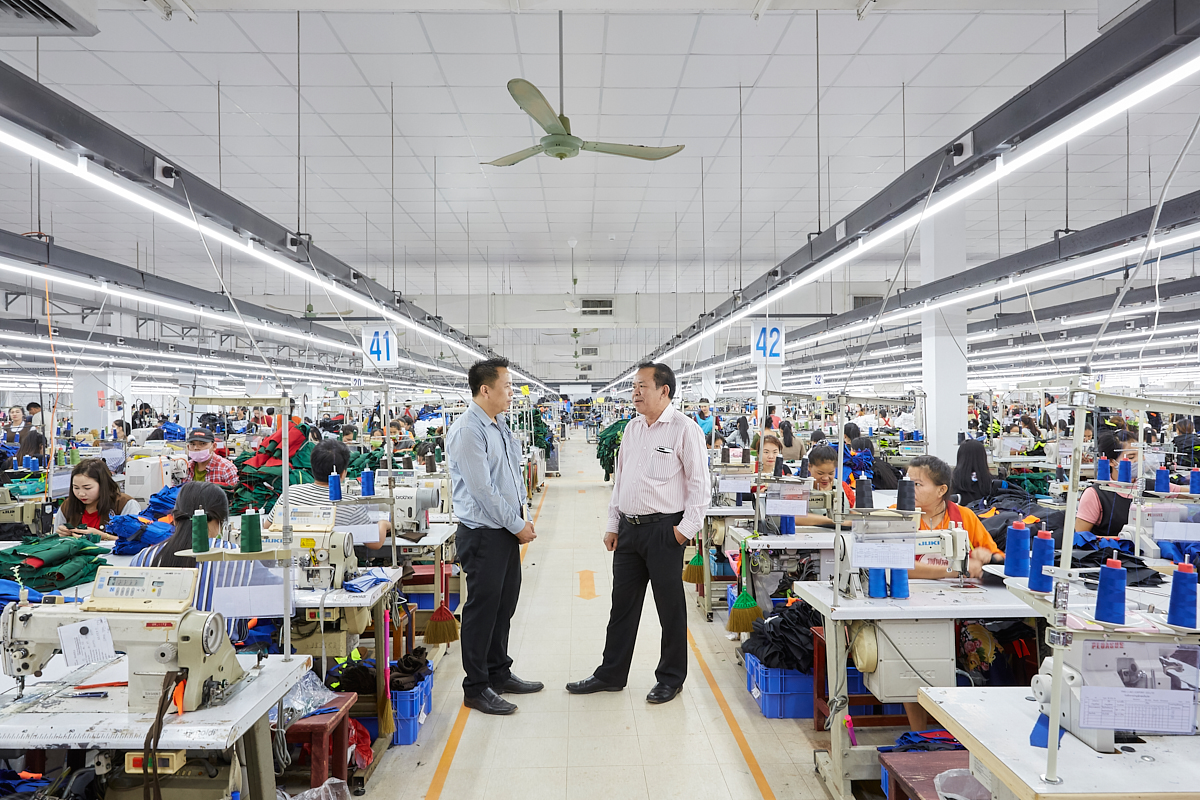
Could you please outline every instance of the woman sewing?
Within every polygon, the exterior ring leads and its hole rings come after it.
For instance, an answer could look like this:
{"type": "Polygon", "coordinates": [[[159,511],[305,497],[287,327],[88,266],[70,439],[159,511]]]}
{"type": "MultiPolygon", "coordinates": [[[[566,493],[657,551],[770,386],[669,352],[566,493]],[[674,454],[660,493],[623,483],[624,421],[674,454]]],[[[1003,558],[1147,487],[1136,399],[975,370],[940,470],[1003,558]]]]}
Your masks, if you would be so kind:
{"type": "Polygon", "coordinates": [[[116,540],[116,536],[104,530],[112,516],[140,513],[141,507],[137,500],[122,492],[113,478],[105,460],[98,458],[83,460],[73,468],[70,479],[70,493],[54,516],[54,529],[61,536],[88,536],[95,540],[116,540]]]}
{"type": "MultiPolygon", "coordinates": [[[[968,534],[971,549],[967,566],[968,576],[975,578],[981,577],[983,565],[1004,563],[1004,555],[974,512],[947,499],[954,474],[948,464],[935,456],[925,455],[912,459],[907,470],[907,477],[914,482],[916,507],[922,511],[920,529],[934,531],[950,529],[953,524],[961,524],[968,534]]],[[[936,554],[926,554],[919,557],[909,577],[921,579],[936,579],[959,576],[959,570],[950,566],[948,559],[936,554]]]]}

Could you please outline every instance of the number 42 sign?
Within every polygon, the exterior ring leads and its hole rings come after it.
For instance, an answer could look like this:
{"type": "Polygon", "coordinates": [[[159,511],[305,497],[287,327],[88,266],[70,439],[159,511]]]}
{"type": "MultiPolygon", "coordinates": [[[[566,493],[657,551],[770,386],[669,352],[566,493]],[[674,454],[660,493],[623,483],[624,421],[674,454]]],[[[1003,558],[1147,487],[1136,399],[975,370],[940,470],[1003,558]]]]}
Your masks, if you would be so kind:
{"type": "Polygon", "coordinates": [[[785,360],[784,353],[784,327],[774,322],[752,324],[751,353],[751,363],[774,365],[783,364],[785,360]]]}
{"type": "Polygon", "coordinates": [[[374,366],[388,368],[395,368],[399,366],[396,341],[392,330],[384,327],[364,327],[362,333],[363,339],[364,361],[365,366],[374,366]]]}

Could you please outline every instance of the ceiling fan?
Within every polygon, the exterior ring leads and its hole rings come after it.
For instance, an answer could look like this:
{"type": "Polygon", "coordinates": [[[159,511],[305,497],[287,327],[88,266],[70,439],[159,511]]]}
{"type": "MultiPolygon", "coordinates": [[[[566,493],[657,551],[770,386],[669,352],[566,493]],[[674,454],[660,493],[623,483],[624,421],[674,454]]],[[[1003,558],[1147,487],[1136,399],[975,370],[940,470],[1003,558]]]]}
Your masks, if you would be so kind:
{"type": "MultiPolygon", "coordinates": [[[[509,80],[507,86],[510,94],[517,103],[548,135],[541,138],[539,144],[484,164],[494,166],[511,166],[541,153],[560,159],[576,157],[583,150],[648,160],[661,160],[684,150],[684,145],[660,147],[585,141],[571,134],[569,118],[561,113],[557,115],[541,91],[530,82],[520,78],[509,80]]],[[[560,77],[560,113],[563,109],[563,42],[562,11],[559,11],[560,77]]]]}

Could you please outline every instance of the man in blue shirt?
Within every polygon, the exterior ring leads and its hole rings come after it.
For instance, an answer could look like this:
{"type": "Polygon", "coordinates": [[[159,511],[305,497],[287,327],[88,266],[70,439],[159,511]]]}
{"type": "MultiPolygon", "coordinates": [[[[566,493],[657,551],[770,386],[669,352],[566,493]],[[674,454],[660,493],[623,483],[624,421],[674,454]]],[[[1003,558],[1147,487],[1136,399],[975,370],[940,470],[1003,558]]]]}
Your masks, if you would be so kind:
{"type": "Polygon", "coordinates": [[[447,439],[447,453],[454,509],[459,521],[456,537],[458,560],[469,581],[468,598],[462,610],[461,648],[464,671],[464,705],[486,714],[508,715],[518,707],[499,696],[504,693],[523,694],[543,690],[543,683],[522,680],[511,673],[512,660],[507,652],[511,619],[517,607],[521,583],[520,546],[537,538],[532,523],[526,519],[524,501],[526,494],[520,467],[520,447],[504,416],[513,401],[512,381],[506,358],[495,358],[474,363],[467,372],[472,398],[467,411],[451,426],[447,439]]]}

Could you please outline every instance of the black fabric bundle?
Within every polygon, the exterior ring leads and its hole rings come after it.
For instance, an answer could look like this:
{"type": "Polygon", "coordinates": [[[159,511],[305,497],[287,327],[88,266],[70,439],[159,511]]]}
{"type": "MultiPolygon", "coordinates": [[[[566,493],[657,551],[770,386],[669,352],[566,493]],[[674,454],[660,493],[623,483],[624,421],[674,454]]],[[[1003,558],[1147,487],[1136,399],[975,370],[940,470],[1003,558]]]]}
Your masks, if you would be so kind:
{"type": "Polygon", "coordinates": [[[390,673],[390,687],[392,691],[408,691],[413,689],[432,673],[426,657],[426,651],[424,647],[416,647],[413,652],[405,656],[398,662],[393,663],[390,673]]]}
{"type": "MultiPolygon", "coordinates": [[[[1143,558],[1118,550],[1116,556],[1127,571],[1127,586],[1159,586],[1165,581],[1163,575],[1146,565],[1143,558]]],[[[1097,550],[1074,550],[1072,557],[1072,568],[1097,568],[1103,566],[1113,554],[1113,549],[1102,548],[1097,550]]],[[[1085,584],[1094,588],[1098,583],[1098,576],[1093,574],[1084,576],[1085,584]]]]}
{"type": "Polygon", "coordinates": [[[811,627],[823,625],[823,617],[805,602],[797,602],[764,619],[754,620],[753,631],[742,645],[742,650],[755,656],[765,667],[798,670],[804,673],[811,673],[813,665],[813,643],[811,627]]]}

